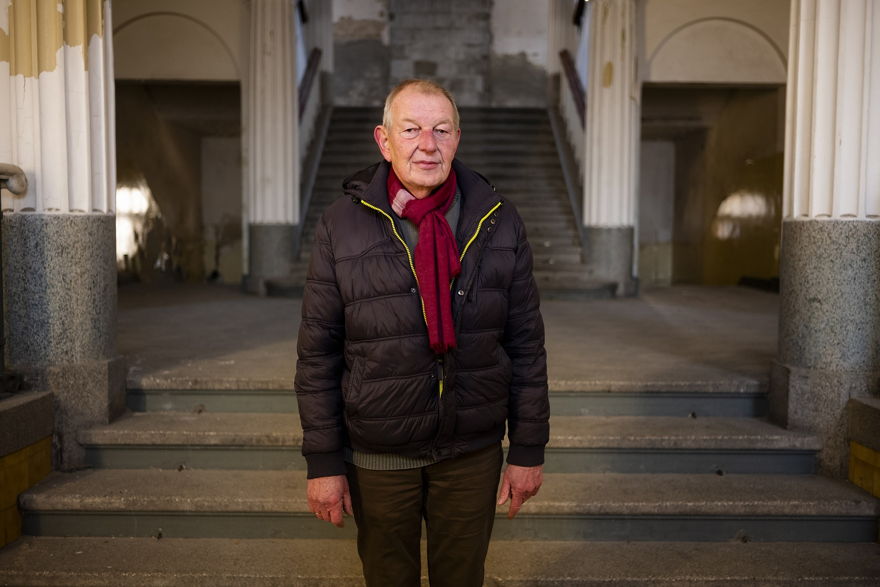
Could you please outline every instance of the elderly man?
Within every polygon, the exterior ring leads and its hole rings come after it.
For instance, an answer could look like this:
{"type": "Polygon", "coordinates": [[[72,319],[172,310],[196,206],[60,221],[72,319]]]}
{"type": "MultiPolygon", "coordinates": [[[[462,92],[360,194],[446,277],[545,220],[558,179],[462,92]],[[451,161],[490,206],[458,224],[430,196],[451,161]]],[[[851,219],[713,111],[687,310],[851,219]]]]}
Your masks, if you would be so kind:
{"type": "Polygon", "coordinates": [[[355,174],[343,182],[346,195],[327,208],[319,224],[304,293],[295,385],[303,431],[303,452],[308,465],[308,505],[318,518],[342,527],[344,512],[354,515],[358,530],[358,548],[368,586],[420,584],[420,539],[423,518],[426,526],[429,576],[432,585],[480,586],[496,507],[510,499],[509,518],[541,487],[544,446],[548,439],[548,401],[543,326],[532,268],[532,256],[521,219],[514,208],[483,177],[454,159],[461,133],[456,103],[446,89],[426,80],[408,80],[395,87],[386,98],[383,123],[373,133],[385,161],[355,174]],[[503,458],[501,444],[507,424],[509,440],[508,461],[496,499],[503,458]]]}

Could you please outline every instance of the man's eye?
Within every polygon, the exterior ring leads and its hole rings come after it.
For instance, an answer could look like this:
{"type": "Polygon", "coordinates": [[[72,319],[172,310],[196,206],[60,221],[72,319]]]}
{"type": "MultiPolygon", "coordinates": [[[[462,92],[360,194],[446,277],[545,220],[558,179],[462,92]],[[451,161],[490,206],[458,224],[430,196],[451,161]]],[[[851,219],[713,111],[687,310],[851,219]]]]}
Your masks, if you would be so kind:
{"type": "Polygon", "coordinates": [[[437,128],[433,130],[434,137],[440,140],[445,139],[449,137],[451,133],[447,129],[437,128]]]}
{"type": "Polygon", "coordinates": [[[409,139],[416,138],[420,133],[420,129],[414,128],[407,128],[400,132],[402,137],[409,139]]]}

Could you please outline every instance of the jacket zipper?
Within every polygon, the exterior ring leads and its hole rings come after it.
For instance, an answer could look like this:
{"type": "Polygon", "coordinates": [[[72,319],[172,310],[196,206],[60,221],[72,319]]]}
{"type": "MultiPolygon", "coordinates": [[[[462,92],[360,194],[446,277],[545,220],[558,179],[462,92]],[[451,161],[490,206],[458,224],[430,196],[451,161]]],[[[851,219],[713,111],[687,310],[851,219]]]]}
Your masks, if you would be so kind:
{"type": "MultiPolygon", "coordinates": [[[[404,239],[401,236],[397,230],[394,222],[390,215],[380,208],[362,200],[364,199],[359,199],[358,201],[365,206],[380,213],[387,218],[391,226],[393,233],[402,244],[406,252],[409,265],[412,273],[416,282],[417,287],[419,287],[418,279],[414,265],[412,254],[404,239]]],[[[422,311],[423,319],[427,325],[427,316],[424,302],[419,289],[419,295],[422,311]]]]}
{"type": "Polygon", "coordinates": [[[467,251],[471,245],[476,239],[484,222],[488,219],[489,216],[493,213],[503,204],[499,201],[481,218],[475,231],[471,238],[467,242],[460,256],[460,262],[463,261],[465,255],[467,251]]]}

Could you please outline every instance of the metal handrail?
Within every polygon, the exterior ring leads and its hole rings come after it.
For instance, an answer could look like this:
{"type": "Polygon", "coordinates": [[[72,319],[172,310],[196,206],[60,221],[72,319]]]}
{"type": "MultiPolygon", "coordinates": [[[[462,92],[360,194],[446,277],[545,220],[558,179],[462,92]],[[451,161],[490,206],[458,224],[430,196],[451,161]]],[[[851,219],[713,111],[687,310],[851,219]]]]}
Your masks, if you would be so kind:
{"type": "MultiPolygon", "coordinates": [[[[18,391],[23,386],[19,375],[5,372],[5,318],[3,314],[3,282],[2,259],[2,227],[3,219],[2,206],[0,206],[0,393],[18,391]]],[[[27,176],[20,167],[10,164],[0,163],[0,189],[5,188],[16,197],[26,194],[28,185],[27,176]]]]}
{"type": "Polygon", "coordinates": [[[14,195],[22,195],[26,193],[28,184],[26,175],[20,167],[10,164],[0,163],[0,188],[5,188],[14,195]]]}
{"type": "Polygon", "coordinates": [[[309,55],[307,66],[303,79],[298,90],[299,108],[298,117],[301,122],[311,93],[311,88],[318,73],[322,53],[321,49],[316,47],[312,49],[309,55]]]}
{"type": "Polygon", "coordinates": [[[577,109],[582,128],[585,128],[585,114],[586,100],[585,91],[577,73],[573,58],[567,49],[563,49],[559,54],[562,67],[566,76],[573,100],[577,109]]]}

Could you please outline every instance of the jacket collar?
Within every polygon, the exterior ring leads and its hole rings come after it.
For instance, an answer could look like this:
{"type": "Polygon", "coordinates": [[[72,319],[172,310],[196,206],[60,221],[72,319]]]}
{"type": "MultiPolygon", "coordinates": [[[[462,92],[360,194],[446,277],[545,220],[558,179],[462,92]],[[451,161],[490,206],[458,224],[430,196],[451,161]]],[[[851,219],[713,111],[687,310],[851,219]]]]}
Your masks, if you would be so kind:
{"type": "MultiPolygon", "coordinates": [[[[452,165],[456,173],[458,186],[462,196],[459,226],[466,230],[486,214],[490,208],[501,200],[499,196],[486,178],[461,163],[458,159],[454,159],[452,165]]],[[[356,173],[344,180],[343,185],[345,194],[365,201],[391,215],[393,212],[388,201],[386,184],[390,165],[386,160],[356,173]]]]}

